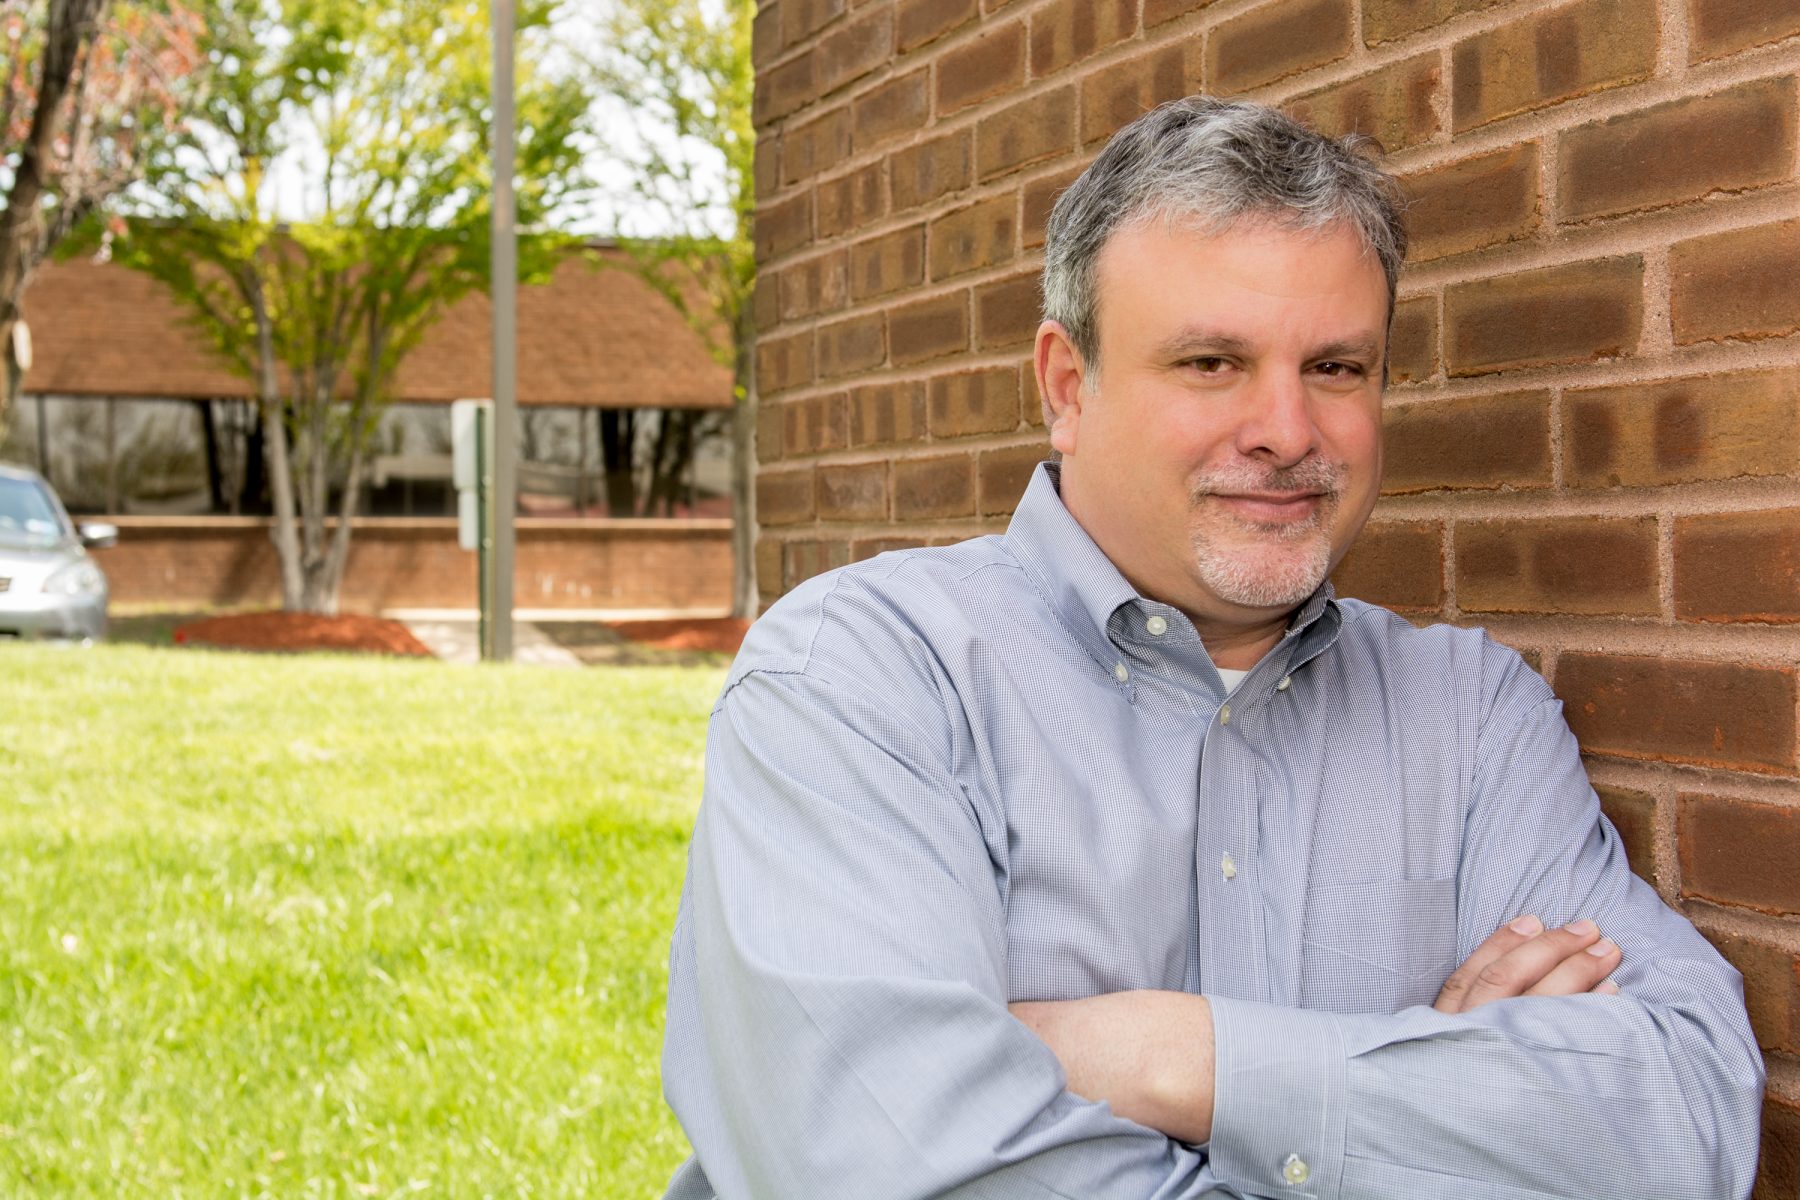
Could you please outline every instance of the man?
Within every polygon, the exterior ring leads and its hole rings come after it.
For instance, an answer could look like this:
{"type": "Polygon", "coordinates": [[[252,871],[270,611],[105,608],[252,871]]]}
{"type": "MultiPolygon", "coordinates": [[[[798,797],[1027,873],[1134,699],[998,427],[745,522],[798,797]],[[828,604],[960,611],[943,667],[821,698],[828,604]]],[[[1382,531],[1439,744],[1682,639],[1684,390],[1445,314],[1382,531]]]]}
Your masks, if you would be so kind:
{"type": "Polygon", "coordinates": [[[1326,582],[1377,498],[1386,341],[1404,240],[1391,181],[1356,152],[1258,106],[1192,99],[1158,109],[1122,131],[1057,204],[1048,235],[1037,371],[1059,465],[1039,468],[1005,536],[879,558],[811,581],[773,607],[749,636],[712,718],[706,785],[672,957],[664,1088],[695,1148],[669,1196],[807,1200],[955,1196],[992,1200],[1192,1197],[1743,1197],[1752,1185],[1762,1075],[1735,972],[1629,870],[1546,683],[1478,630],[1416,628],[1380,609],[1334,596],[1326,582]]]}

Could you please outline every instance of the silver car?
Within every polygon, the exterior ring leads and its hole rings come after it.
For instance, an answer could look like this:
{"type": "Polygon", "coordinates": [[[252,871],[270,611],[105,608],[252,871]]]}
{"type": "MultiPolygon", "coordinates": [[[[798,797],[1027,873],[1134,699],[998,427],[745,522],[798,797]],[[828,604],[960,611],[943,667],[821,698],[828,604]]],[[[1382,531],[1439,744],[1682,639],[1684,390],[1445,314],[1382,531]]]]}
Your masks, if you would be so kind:
{"type": "Polygon", "coordinates": [[[106,633],[108,593],[107,579],[86,550],[115,544],[119,532],[115,526],[98,524],[75,525],[50,486],[33,471],[0,465],[0,638],[45,638],[87,641],[102,639],[106,633]]]}

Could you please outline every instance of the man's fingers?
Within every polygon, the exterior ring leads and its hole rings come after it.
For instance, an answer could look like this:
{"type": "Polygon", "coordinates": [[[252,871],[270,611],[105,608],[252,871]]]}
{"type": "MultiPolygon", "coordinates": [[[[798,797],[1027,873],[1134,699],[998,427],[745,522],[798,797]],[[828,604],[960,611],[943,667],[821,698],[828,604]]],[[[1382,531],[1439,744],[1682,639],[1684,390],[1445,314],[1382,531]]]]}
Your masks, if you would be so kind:
{"type": "Polygon", "coordinates": [[[1440,1011],[1450,1013],[1461,1012],[1466,1006],[1466,999],[1481,972],[1512,950],[1544,931],[1541,921],[1533,915],[1524,915],[1502,926],[1479,945],[1445,982],[1433,1007],[1440,1011]]]}
{"type": "MultiPolygon", "coordinates": [[[[1590,969],[1594,956],[1585,955],[1586,949],[1600,941],[1600,932],[1593,922],[1583,919],[1557,929],[1548,929],[1495,959],[1480,971],[1464,997],[1459,1011],[1465,1011],[1491,1001],[1526,994],[1541,983],[1570,958],[1578,955],[1577,964],[1590,969]]],[[[1609,966],[1576,991],[1587,991],[1610,970],[1609,966]]]]}
{"type": "Polygon", "coordinates": [[[1550,996],[1576,995],[1596,990],[1620,964],[1621,951],[1610,939],[1602,938],[1583,950],[1564,959],[1539,981],[1526,990],[1525,995],[1550,996]]]}

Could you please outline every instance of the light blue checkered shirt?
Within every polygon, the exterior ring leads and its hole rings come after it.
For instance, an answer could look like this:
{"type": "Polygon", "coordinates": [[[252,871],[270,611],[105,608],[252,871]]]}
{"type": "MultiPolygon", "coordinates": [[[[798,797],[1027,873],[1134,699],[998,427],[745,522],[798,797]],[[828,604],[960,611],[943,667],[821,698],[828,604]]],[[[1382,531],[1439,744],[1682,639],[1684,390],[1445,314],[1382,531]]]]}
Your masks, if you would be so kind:
{"type": "Polygon", "coordinates": [[[1415,627],[1383,610],[1321,592],[1298,612],[1286,637],[1228,695],[1190,622],[1176,609],[1139,597],[1062,506],[1051,469],[1039,468],[1006,536],[888,555],[808,581],[753,627],[712,716],[705,788],[671,960],[664,1089],[696,1151],[671,1184],[672,1199],[845,1200],[948,1196],[986,1200],[1143,1200],[1204,1195],[1402,1200],[1419,1197],[1737,1198],[1752,1187],[1763,1075],[1735,971],[1629,870],[1547,683],[1479,630],[1415,627]],[[1069,1093],[1056,1058],[1005,1006],[1147,987],[1209,995],[1217,1037],[1213,1140],[1179,1144],[1069,1093]],[[1512,999],[1449,1016],[1428,1007],[1451,969],[1503,922],[1528,911],[1554,925],[1589,916],[1623,948],[1619,995],[1512,999]]]}

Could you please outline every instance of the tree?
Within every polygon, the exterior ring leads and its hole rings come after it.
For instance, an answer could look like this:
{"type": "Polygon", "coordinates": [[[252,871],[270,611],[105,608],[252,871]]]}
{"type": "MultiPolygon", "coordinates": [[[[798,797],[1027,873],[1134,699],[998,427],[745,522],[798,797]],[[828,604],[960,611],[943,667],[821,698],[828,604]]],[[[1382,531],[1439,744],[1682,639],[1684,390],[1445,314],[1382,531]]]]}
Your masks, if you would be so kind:
{"type": "Polygon", "coordinates": [[[17,396],[23,373],[13,351],[23,292],[34,270],[79,223],[136,179],[157,139],[177,125],[204,78],[198,14],[178,2],[135,3],[101,0],[0,0],[0,47],[4,52],[0,92],[0,355],[5,359],[0,389],[0,429],[17,396]]]}
{"type": "MultiPolygon", "coordinates": [[[[286,609],[335,612],[372,437],[399,362],[451,302],[487,282],[490,257],[489,28],[486,4],[444,6],[432,0],[207,0],[208,46],[217,81],[187,136],[158,161],[117,256],[168,284],[223,353],[256,382],[286,609]]],[[[538,230],[585,186],[579,148],[591,103],[582,80],[549,67],[549,4],[527,2],[519,13],[517,199],[520,228],[538,230]]],[[[565,239],[537,231],[520,238],[521,277],[547,277],[565,239]]]]}
{"type": "MultiPolygon", "coordinates": [[[[755,0],[615,0],[601,24],[602,48],[595,63],[601,88],[640,122],[636,144],[614,142],[606,148],[626,172],[633,209],[642,214],[646,235],[622,239],[643,279],[664,295],[702,337],[716,358],[733,369],[735,401],[732,417],[734,540],[734,613],[754,616],[759,602],[754,574],[754,400],[750,385],[754,330],[750,300],[755,280],[751,219],[754,206],[751,37],[755,0]]],[[[705,414],[664,415],[673,436],[689,438],[701,432],[705,414]]]]}

